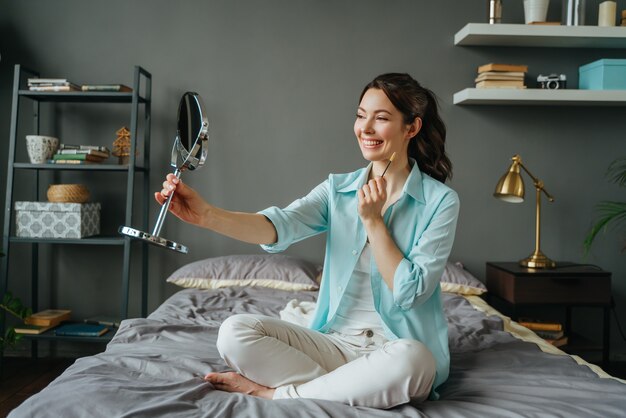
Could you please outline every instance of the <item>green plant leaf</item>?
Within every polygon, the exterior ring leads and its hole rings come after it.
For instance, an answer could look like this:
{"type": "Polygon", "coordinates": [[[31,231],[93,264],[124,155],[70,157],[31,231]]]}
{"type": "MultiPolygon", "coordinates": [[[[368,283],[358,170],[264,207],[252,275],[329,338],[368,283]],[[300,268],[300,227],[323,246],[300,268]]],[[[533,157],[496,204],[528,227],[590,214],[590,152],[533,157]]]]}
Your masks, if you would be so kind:
{"type": "Polygon", "coordinates": [[[591,230],[585,239],[583,243],[585,253],[588,253],[596,237],[601,231],[606,231],[610,225],[616,227],[626,220],[626,202],[604,201],[599,203],[596,207],[599,214],[599,218],[592,227],[591,230]]]}
{"type": "Polygon", "coordinates": [[[606,175],[608,179],[612,182],[616,183],[621,186],[626,186],[626,157],[620,158],[612,162],[608,167],[606,175]]]}

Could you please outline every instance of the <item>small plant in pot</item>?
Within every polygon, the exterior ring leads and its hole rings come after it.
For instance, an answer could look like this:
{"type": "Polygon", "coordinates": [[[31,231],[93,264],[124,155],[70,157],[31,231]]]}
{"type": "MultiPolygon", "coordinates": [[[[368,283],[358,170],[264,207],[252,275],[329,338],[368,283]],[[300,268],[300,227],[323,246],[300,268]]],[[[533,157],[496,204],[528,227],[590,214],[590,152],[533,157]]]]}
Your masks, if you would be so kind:
{"type": "MultiPolygon", "coordinates": [[[[19,298],[14,297],[10,292],[7,292],[1,296],[0,303],[0,329],[4,329],[4,335],[0,335],[0,353],[4,353],[4,350],[8,347],[12,347],[20,340],[22,336],[16,333],[13,326],[6,326],[7,313],[11,316],[19,319],[22,321],[32,313],[31,309],[24,306],[19,298]]],[[[5,254],[0,251],[0,258],[5,254]]]]}
{"type": "MultiPolygon", "coordinates": [[[[585,239],[583,244],[585,253],[588,253],[595,239],[600,231],[605,231],[610,228],[618,228],[624,225],[624,221],[626,221],[626,201],[603,201],[597,204],[596,209],[598,213],[598,218],[592,227],[585,239]]],[[[626,157],[622,157],[612,162],[607,169],[606,177],[612,182],[616,183],[622,187],[626,187],[626,157]]],[[[622,251],[626,251],[626,243],[624,241],[622,251]]]]}

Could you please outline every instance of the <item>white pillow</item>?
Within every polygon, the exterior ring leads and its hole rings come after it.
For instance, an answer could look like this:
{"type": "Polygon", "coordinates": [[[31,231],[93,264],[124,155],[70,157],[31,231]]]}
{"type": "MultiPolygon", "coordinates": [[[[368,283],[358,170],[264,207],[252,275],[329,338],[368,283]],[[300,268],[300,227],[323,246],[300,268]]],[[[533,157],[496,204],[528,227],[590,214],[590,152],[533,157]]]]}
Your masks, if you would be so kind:
{"type": "Polygon", "coordinates": [[[474,276],[466,270],[460,262],[453,263],[451,262],[447,262],[443,275],[442,275],[440,283],[442,291],[451,293],[455,293],[465,295],[481,295],[487,291],[485,285],[474,276]]]}
{"type": "Polygon", "coordinates": [[[235,286],[250,286],[265,287],[283,290],[319,290],[318,282],[322,267],[307,261],[285,255],[269,254],[260,255],[233,255],[210,258],[194,262],[181,267],[169,276],[166,281],[186,288],[214,289],[235,286]]]}

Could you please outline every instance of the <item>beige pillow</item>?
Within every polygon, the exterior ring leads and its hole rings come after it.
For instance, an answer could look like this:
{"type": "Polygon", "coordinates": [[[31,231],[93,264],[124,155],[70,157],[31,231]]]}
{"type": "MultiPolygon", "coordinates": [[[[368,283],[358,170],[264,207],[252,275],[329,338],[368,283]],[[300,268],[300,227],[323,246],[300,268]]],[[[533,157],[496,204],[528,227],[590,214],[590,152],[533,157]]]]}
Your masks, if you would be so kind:
{"type": "Polygon", "coordinates": [[[474,276],[466,270],[460,262],[453,263],[448,261],[443,274],[440,283],[442,291],[451,293],[455,293],[465,295],[481,295],[487,291],[485,285],[474,276]]]}
{"type": "Polygon", "coordinates": [[[269,254],[261,255],[233,255],[210,258],[194,262],[181,267],[168,277],[167,282],[186,288],[215,289],[236,286],[253,286],[295,291],[302,290],[319,290],[318,282],[322,267],[307,261],[285,255],[269,254]]]}

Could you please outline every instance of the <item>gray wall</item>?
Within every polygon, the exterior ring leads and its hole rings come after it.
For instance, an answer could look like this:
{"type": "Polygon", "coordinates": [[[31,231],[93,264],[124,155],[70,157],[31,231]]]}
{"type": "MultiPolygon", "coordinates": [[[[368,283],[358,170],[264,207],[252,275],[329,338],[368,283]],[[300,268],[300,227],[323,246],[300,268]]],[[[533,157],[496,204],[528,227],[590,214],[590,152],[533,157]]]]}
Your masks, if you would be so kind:
{"type": "MultiPolygon", "coordinates": [[[[453,47],[453,35],[468,22],[485,22],[485,1],[307,1],[303,0],[189,1],[16,1],[2,0],[0,22],[0,138],[0,172],[5,174],[13,65],[20,62],[47,77],[66,77],[77,83],[132,83],[132,65],[141,65],[153,74],[152,169],[150,187],[156,192],[167,170],[168,153],[175,130],[177,102],[184,90],[195,90],[203,96],[210,115],[211,150],[207,166],[183,177],[212,203],[232,210],[255,211],[271,205],[284,205],[307,192],[332,172],[346,172],[364,165],[351,129],[360,88],[377,74],[390,71],[407,71],[439,95],[442,114],[448,125],[448,150],[455,167],[452,185],[461,196],[462,208],[452,257],[483,279],[485,261],[517,260],[531,253],[534,243],[534,191],[523,205],[510,205],[495,200],[490,194],[512,155],[518,152],[557,200],[544,206],[543,249],[553,259],[597,264],[613,272],[613,289],[621,322],[626,326],[626,258],[620,251],[625,235],[611,232],[601,236],[590,255],[584,259],[581,244],[594,216],[594,204],[603,199],[623,199],[624,191],[604,180],[605,169],[615,157],[626,154],[624,108],[492,106],[468,107],[451,105],[454,92],[472,85],[476,67],[491,61],[529,64],[529,81],[540,73],[565,72],[570,86],[577,86],[577,66],[602,58],[624,58],[626,50],[453,47]]],[[[78,316],[118,312],[121,249],[109,248],[64,247],[54,246],[43,250],[42,308],[56,299],[59,306],[71,306],[78,316]]],[[[191,247],[187,256],[150,248],[150,311],[176,290],[163,280],[180,265],[205,257],[261,251],[258,247],[240,243],[185,225],[173,217],[167,220],[162,235],[191,247]]],[[[46,106],[42,133],[55,134],[67,143],[112,143],[115,130],[129,123],[126,106],[108,107],[46,106]]],[[[123,174],[78,176],[56,173],[43,178],[42,193],[47,183],[78,181],[88,184],[95,200],[104,203],[103,229],[112,235],[121,221],[123,174]]],[[[27,298],[29,286],[28,248],[20,248],[12,262],[10,289],[27,298]]],[[[318,262],[323,258],[323,239],[317,238],[294,246],[287,253],[318,262]]],[[[504,2],[504,22],[519,23],[523,21],[521,2],[504,2]]],[[[578,325],[594,331],[601,316],[593,310],[574,314],[578,325]]],[[[613,354],[624,359],[626,350],[613,321],[613,354]]],[[[32,198],[30,177],[22,175],[16,198],[32,198]]],[[[139,314],[137,279],[132,282],[131,316],[139,314]]],[[[552,2],[549,20],[559,20],[560,4],[552,2]]],[[[597,22],[596,5],[589,5],[588,21],[597,22]]],[[[159,208],[152,202],[150,226],[159,208]]],[[[22,120],[22,135],[29,132],[28,120],[22,120]]],[[[626,8],[626,1],[619,0],[618,10],[626,8]]],[[[20,145],[19,158],[27,158],[20,145]]]]}

